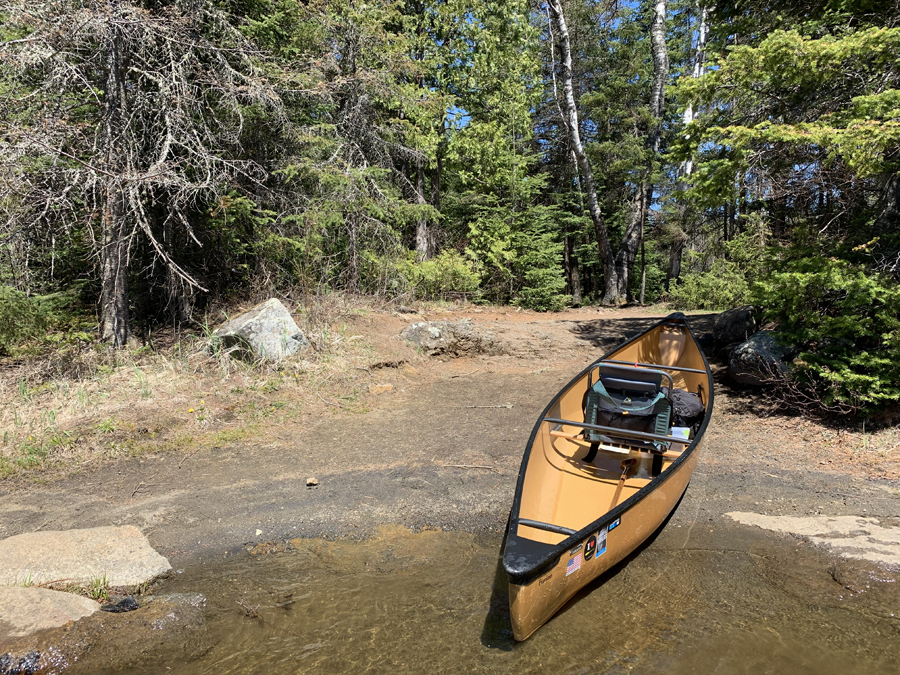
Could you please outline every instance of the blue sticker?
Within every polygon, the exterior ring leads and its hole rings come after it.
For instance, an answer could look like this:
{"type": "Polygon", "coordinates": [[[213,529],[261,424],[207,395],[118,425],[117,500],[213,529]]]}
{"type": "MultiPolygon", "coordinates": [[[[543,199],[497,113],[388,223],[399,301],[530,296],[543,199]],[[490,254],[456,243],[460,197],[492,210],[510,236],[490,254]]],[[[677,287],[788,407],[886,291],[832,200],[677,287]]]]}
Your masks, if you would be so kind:
{"type": "Polygon", "coordinates": [[[608,527],[608,531],[611,531],[617,527],[620,523],[620,518],[617,518],[616,520],[611,523],[608,527]]]}

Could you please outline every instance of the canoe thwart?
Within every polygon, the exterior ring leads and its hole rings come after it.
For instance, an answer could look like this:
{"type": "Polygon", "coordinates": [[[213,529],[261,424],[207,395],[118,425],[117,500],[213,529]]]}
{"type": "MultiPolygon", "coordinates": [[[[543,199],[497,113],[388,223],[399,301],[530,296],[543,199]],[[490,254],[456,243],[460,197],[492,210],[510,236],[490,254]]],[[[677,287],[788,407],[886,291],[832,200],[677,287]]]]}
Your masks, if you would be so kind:
{"type": "Polygon", "coordinates": [[[557,418],[545,417],[541,422],[553,423],[561,425],[575,426],[585,429],[601,431],[610,433],[615,436],[620,436],[642,440],[656,441],[678,443],[685,446],[690,445],[693,440],[682,438],[613,427],[610,427],[582,422],[557,418]]]}
{"type": "Polygon", "coordinates": [[[576,530],[531,519],[519,518],[517,522],[520,525],[524,525],[530,527],[568,536],[576,533],[576,530]]]}
{"type": "MultiPolygon", "coordinates": [[[[630,454],[635,453],[643,456],[647,456],[660,453],[651,453],[647,450],[625,447],[616,447],[598,443],[598,449],[623,454],[630,454]]],[[[591,445],[595,443],[578,434],[570,434],[559,430],[561,425],[556,425],[558,426],[550,431],[550,436],[569,440],[587,445],[591,445]]],[[[674,459],[681,455],[680,451],[661,452],[661,457],[674,459]]]]}
{"type": "Polygon", "coordinates": [[[628,361],[613,359],[604,359],[596,363],[605,363],[627,365],[636,366],[644,368],[648,368],[701,374],[706,376],[706,371],[687,367],[669,366],[658,364],[654,364],[628,361]]]}

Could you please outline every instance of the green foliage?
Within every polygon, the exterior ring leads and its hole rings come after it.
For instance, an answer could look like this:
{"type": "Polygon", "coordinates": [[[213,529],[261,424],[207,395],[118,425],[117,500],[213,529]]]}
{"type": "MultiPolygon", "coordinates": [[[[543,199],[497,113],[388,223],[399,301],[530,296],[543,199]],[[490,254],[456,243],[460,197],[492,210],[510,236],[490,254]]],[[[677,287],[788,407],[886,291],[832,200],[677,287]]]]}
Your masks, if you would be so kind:
{"type": "Polygon", "coordinates": [[[815,256],[790,261],[754,286],[754,302],[764,308],[766,318],[777,321],[787,340],[800,349],[793,376],[814,391],[825,407],[868,414],[879,412],[900,401],[900,285],[895,281],[843,260],[815,256]]]}
{"type": "Polygon", "coordinates": [[[571,300],[571,296],[565,294],[566,283],[562,273],[561,262],[563,246],[553,225],[556,220],[556,210],[549,207],[536,207],[526,211],[524,223],[519,233],[513,240],[517,254],[513,270],[520,278],[520,285],[514,297],[514,304],[540,311],[561,311],[571,300]]]}
{"type": "Polygon", "coordinates": [[[749,302],[752,284],[769,269],[771,255],[768,249],[770,234],[768,226],[763,218],[753,215],[744,220],[745,229],[729,241],[723,242],[721,248],[708,251],[706,257],[695,254],[691,256],[709,269],[685,273],[670,290],[669,298],[678,309],[724,310],[749,302]]]}
{"type": "Polygon", "coordinates": [[[416,297],[431,300],[439,300],[458,294],[476,294],[481,279],[479,273],[470,260],[454,251],[446,250],[431,259],[417,262],[413,253],[399,263],[398,267],[400,272],[406,280],[416,297]]]}
{"type": "Polygon", "coordinates": [[[688,309],[723,310],[747,303],[750,289],[745,276],[737,263],[721,259],[715,262],[709,271],[684,274],[670,290],[670,300],[677,309],[688,309]]]}
{"type": "MultiPolygon", "coordinates": [[[[818,38],[801,35],[798,31],[775,30],[755,46],[735,46],[717,63],[717,67],[698,79],[683,79],[678,86],[678,98],[707,106],[709,111],[695,126],[699,127],[685,135],[676,150],[681,157],[713,142],[723,149],[699,170],[699,182],[710,196],[724,187],[714,177],[729,176],[748,168],[753,152],[781,153],[789,149],[827,164],[843,163],[858,177],[872,176],[893,168],[900,143],[900,93],[896,85],[900,76],[900,28],[871,28],[838,35],[828,35],[818,38]]],[[[806,170],[801,162],[795,170],[806,170]]]]}
{"type": "Polygon", "coordinates": [[[41,306],[39,302],[8,286],[0,285],[0,353],[8,353],[9,349],[23,341],[38,334],[46,328],[50,317],[46,308],[41,306]]]}

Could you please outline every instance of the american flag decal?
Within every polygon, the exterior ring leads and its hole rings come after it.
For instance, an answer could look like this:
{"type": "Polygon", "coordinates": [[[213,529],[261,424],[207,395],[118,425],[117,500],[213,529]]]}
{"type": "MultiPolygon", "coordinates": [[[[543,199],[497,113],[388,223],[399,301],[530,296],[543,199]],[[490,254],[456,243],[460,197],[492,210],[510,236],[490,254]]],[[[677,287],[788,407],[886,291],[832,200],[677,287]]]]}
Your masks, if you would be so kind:
{"type": "Polygon", "coordinates": [[[569,560],[567,565],[566,576],[567,576],[581,568],[582,562],[582,554],[580,553],[569,560]]]}

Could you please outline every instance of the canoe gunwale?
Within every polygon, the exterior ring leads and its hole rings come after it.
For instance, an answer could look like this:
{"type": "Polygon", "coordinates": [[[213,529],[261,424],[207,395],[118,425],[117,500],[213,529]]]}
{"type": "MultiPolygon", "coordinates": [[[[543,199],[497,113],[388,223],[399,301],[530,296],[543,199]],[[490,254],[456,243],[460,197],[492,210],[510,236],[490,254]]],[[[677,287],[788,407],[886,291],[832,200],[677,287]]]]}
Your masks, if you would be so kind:
{"type": "MultiPolygon", "coordinates": [[[[503,565],[511,584],[527,585],[556,565],[562,554],[588,536],[611,523],[678,473],[700,444],[711,419],[714,400],[714,388],[712,384],[712,372],[703,350],[698,349],[710,384],[705,414],[698,431],[691,442],[666,470],[620,504],[603,514],[597,519],[555,545],[541,558],[527,569],[511,568],[506,559],[506,541],[518,529],[524,479],[535,440],[542,424],[548,421],[548,414],[552,406],[581,378],[611,355],[638,341],[651,331],[663,325],[675,325],[687,329],[689,337],[696,342],[696,338],[683,313],[676,312],[659,321],[638,335],[618,345],[580,371],[552,398],[538,418],[529,437],[517,477],[516,489],[504,540],[503,565]]],[[[660,369],[659,364],[646,364],[660,369]]]]}

